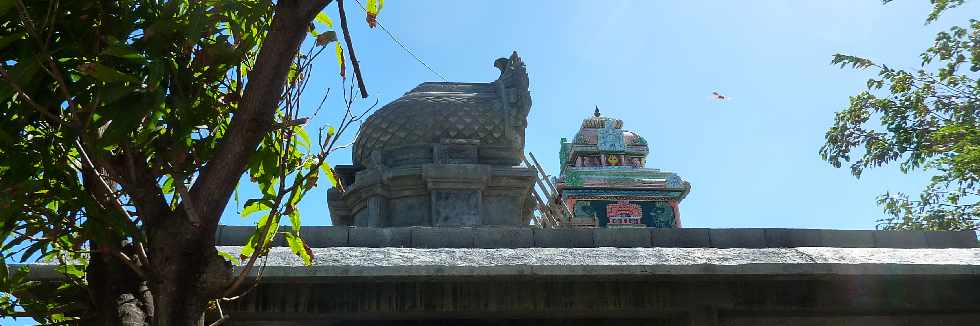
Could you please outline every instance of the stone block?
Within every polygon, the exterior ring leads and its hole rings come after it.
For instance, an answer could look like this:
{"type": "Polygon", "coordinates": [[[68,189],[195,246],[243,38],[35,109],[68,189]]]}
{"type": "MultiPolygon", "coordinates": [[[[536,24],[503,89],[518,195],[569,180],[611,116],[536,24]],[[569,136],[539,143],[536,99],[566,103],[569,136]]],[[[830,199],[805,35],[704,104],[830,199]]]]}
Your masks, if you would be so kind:
{"type": "Polygon", "coordinates": [[[474,235],[474,246],[477,248],[524,248],[531,247],[533,243],[533,232],[531,228],[527,227],[481,227],[473,229],[474,235]]]}
{"type": "Polygon", "coordinates": [[[308,246],[315,248],[330,247],[344,247],[349,246],[349,236],[348,231],[352,227],[340,226],[306,226],[300,228],[300,235],[308,246]]]}
{"type": "Polygon", "coordinates": [[[825,247],[859,248],[871,248],[875,246],[874,231],[866,230],[820,230],[821,245],[825,247]]]}
{"type": "Polygon", "coordinates": [[[417,248],[470,248],[474,247],[475,239],[473,228],[467,227],[411,227],[411,237],[412,247],[417,248]]]}
{"type": "MultiPolygon", "coordinates": [[[[514,225],[515,220],[513,216],[522,216],[524,205],[524,198],[520,195],[512,193],[494,194],[490,194],[487,192],[483,192],[483,196],[480,211],[482,225],[514,225]]],[[[530,228],[524,225],[524,228],[530,228]]]]}
{"type": "Polygon", "coordinates": [[[647,247],[651,247],[651,236],[650,229],[645,227],[640,228],[634,227],[625,227],[621,228],[599,228],[595,229],[595,243],[596,247],[615,247],[624,248],[647,247]]]}
{"type": "Polygon", "coordinates": [[[430,210],[430,202],[431,200],[429,196],[406,196],[389,200],[388,225],[393,227],[403,226],[424,225],[429,223],[430,210]]]}
{"type": "Polygon", "coordinates": [[[742,228],[738,229],[709,229],[709,237],[712,247],[719,248],[766,248],[766,243],[764,229],[750,228],[742,228]]]}
{"type": "Polygon", "coordinates": [[[976,231],[939,232],[937,231],[926,231],[925,233],[927,244],[929,248],[973,248],[977,247],[976,231]]]}
{"type": "Polygon", "coordinates": [[[773,228],[768,228],[764,230],[766,242],[766,246],[772,248],[816,247],[822,246],[820,234],[820,230],[812,229],[795,229],[773,228]]]}
{"type": "Polygon", "coordinates": [[[582,248],[595,247],[595,243],[593,231],[596,228],[563,228],[559,229],[547,228],[533,228],[533,243],[534,247],[562,248],[582,248]]]}
{"type": "Polygon", "coordinates": [[[699,248],[710,246],[709,233],[709,229],[697,228],[681,228],[677,229],[671,228],[658,228],[651,230],[652,246],[657,247],[699,248]]]}
{"type": "Polygon", "coordinates": [[[882,248],[924,248],[928,247],[927,245],[925,233],[921,231],[874,231],[875,247],[882,248]]]}
{"type": "Polygon", "coordinates": [[[480,225],[480,209],[481,197],[479,191],[465,190],[439,190],[437,191],[432,191],[432,220],[433,226],[449,226],[480,225]]]}
{"type": "Polygon", "coordinates": [[[351,247],[371,247],[375,248],[388,247],[411,247],[411,229],[404,227],[391,227],[387,228],[369,227],[355,227],[349,229],[349,242],[351,247]]]}
{"type": "Polygon", "coordinates": [[[255,229],[255,226],[239,226],[219,225],[216,236],[216,245],[221,246],[242,246],[246,244],[246,242],[255,229]]]}

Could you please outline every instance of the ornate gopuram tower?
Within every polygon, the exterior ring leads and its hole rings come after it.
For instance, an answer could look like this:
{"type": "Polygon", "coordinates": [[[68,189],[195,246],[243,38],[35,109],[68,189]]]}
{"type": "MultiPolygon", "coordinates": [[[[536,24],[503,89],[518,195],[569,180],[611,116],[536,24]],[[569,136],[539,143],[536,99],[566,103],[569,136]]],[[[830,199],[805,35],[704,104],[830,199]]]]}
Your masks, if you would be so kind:
{"type": "Polygon", "coordinates": [[[497,59],[494,64],[502,72],[497,80],[489,83],[428,82],[421,84],[371,115],[363,124],[353,145],[353,165],[335,168],[343,189],[332,188],[327,194],[333,225],[373,226],[378,227],[411,226],[491,225],[528,225],[532,206],[528,197],[535,175],[532,169],[520,166],[524,145],[524,133],[531,104],[526,67],[515,51],[510,57],[497,59]]]}
{"type": "Polygon", "coordinates": [[[563,137],[560,152],[561,172],[556,185],[561,198],[571,210],[573,217],[565,223],[575,226],[679,228],[681,224],[678,205],[690,191],[691,185],[674,173],[645,167],[649,149],[646,140],[636,133],[623,129],[623,120],[601,116],[597,106],[594,116],[584,120],[571,144],[563,137]]]}

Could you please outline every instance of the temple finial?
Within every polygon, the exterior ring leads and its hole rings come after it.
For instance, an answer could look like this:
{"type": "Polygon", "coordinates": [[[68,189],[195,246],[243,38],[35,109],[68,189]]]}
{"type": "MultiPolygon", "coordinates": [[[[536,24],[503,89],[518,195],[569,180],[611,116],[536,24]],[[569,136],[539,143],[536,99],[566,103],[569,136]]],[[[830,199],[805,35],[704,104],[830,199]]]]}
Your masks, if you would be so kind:
{"type": "Polygon", "coordinates": [[[601,115],[598,107],[596,104],[594,114],[595,117],[600,117],[600,115],[601,115]]]}

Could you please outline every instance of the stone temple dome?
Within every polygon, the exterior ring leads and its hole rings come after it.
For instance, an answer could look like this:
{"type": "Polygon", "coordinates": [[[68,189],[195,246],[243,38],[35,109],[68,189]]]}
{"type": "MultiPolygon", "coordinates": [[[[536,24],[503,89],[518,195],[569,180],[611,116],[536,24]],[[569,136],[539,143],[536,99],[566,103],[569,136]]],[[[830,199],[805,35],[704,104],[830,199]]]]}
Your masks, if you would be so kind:
{"type": "Polygon", "coordinates": [[[527,115],[531,107],[528,77],[524,63],[515,51],[509,58],[498,58],[494,63],[501,73],[495,81],[484,83],[447,82],[425,82],[373,113],[361,126],[353,146],[353,165],[335,167],[341,185],[328,191],[328,203],[334,225],[379,226],[528,225],[533,205],[529,197],[535,174],[530,168],[521,166],[527,115]]]}
{"type": "Polygon", "coordinates": [[[433,82],[422,83],[401,97],[386,105],[370,116],[361,127],[353,148],[353,162],[355,166],[366,167],[376,163],[391,166],[414,165],[432,163],[432,144],[447,143],[466,143],[476,145],[479,162],[497,165],[519,165],[524,143],[524,131],[531,102],[528,86],[528,79],[523,63],[515,54],[509,59],[498,60],[495,65],[501,69],[501,77],[490,83],[433,82]],[[372,155],[384,157],[384,162],[374,162],[372,155]]]}

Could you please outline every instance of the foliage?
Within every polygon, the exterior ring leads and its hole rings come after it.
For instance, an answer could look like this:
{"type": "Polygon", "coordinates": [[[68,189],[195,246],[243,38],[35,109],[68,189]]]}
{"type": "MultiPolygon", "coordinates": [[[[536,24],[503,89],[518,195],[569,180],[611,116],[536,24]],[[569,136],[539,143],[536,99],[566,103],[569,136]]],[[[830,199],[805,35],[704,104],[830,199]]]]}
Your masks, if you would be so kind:
{"type": "MultiPolygon", "coordinates": [[[[921,54],[921,68],[915,71],[898,69],[863,58],[840,54],[834,55],[832,64],[860,69],[876,69],[879,77],[868,80],[866,91],[851,97],[849,108],[836,114],[834,124],[826,134],[826,143],[820,150],[821,157],[837,168],[848,161],[853,175],[859,178],[865,169],[897,162],[903,173],[922,170],[936,172],[930,182],[915,200],[904,193],[882,195],[878,200],[888,217],[881,221],[880,227],[886,229],[943,230],[971,230],[977,228],[980,215],[980,79],[980,21],[972,18],[966,27],[955,26],[938,34],[933,45],[921,54]]],[[[936,20],[944,10],[962,5],[964,0],[930,0],[933,6],[926,23],[936,20]]]]}
{"type": "MultiPolygon", "coordinates": [[[[331,43],[335,43],[342,75],[344,59],[328,16],[319,12],[329,1],[297,1],[296,9],[267,1],[214,0],[102,1],[0,1],[0,106],[0,228],[0,253],[0,316],[27,315],[42,323],[56,323],[67,319],[92,317],[102,303],[92,301],[91,274],[85,273],[92,256],[107,255],[122,262],[143,280],[155,280],[150,289],[181,286],[170,284],[164,262],[189,239],[202,246],[201,256],[213,251],[213,234],[225,204],[243,171],[261,190],[261,197],[245,201],[243,214],[263,214],[243,254],[244,270],[221,293],[232,296],[256,260],[279,233],[280,217],[288,216],[292,228],[284,234],[291,249],[308,264],[314,257],[299,235],[301,220],[296,206],[324,173],[335,184],[326,156],[338,146],[334,128],[320,128],[317,139],[312,140],[305,125],[310,117],[300,117],[301,97],[318,55],[331,43]],[[305,18],[283,24],[297,24],[316,38],[315,45],[304,51],[267,40],[276,17],[289,13],[305,18]],[[12,258],[21,263],[40,260],[53,262],[68,281],[56,287],[28,280],[26,269],[6,264],[12,258]],[[277,84],[261,77],[277,69],[275,64],[262,64],[262,51],[282,51],[288,60],[286,81],[277,84]],[[306,8],[313,8],[316,18],[329,29],[317,34],[313,15],[305,16],[306,8]],[[232,184],[209,176],[225,174],[224,168],[231,171],[232,184]],[[262,92],[281,95],[264,104],[259,99],[262,92]],[[226,153],[241,154],[239,164],[226,153]],[[185,238],[168,239],[164,234],[178,234],[185,238]],[[229,189],[217,193],[208,189],[229,189]]],[[[357,120],[349,108],[338,133],[357,120]]]]}

